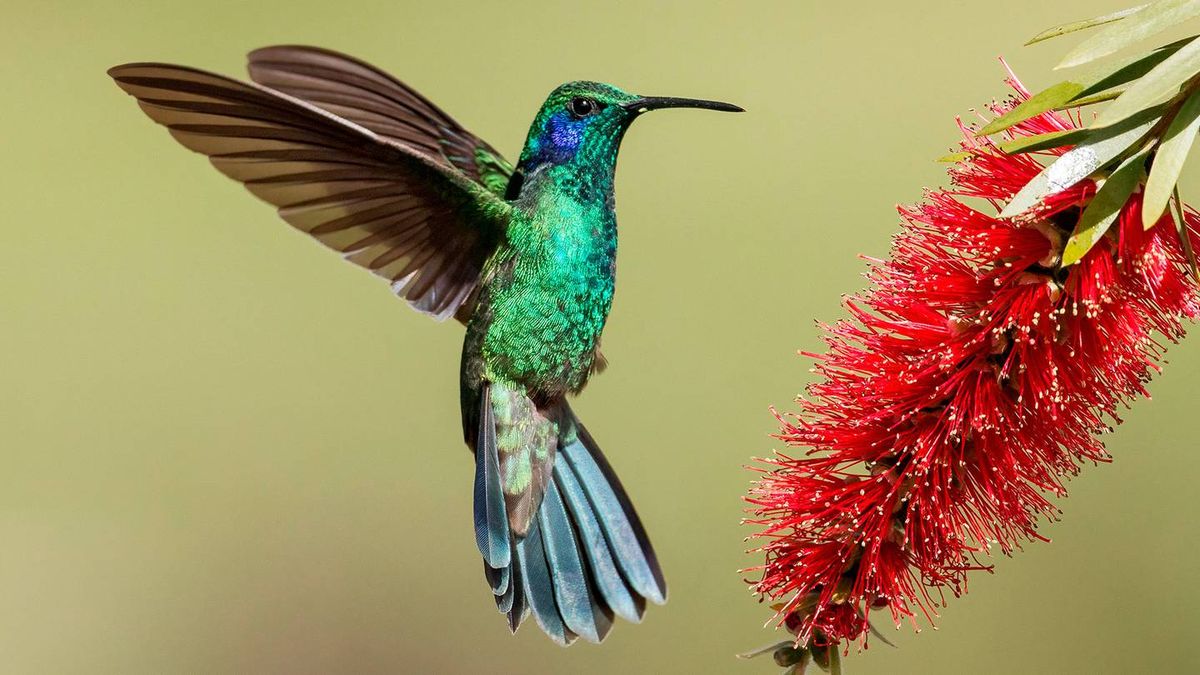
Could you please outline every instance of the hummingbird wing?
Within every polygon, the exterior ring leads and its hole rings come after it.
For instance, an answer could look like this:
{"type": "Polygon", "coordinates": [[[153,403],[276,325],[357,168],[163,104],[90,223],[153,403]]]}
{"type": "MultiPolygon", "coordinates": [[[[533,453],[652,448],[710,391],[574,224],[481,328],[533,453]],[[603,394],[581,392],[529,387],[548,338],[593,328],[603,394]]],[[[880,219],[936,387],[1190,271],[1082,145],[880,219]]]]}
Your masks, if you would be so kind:
{"type": "Polygon", "coordinates": [[[248,54],[248,72],[254,82],[295,97],[364,127],[389,140],[411,147],[444,165],[462,172],[500,197],[504,196],[513,168],[493,147],[464,128],[446,113],[419,93],[394,77],[367,63],[337,52],[316,47],[287,45],[262,48],[248,54]]]}
{"type": "Polygon", "coordinates": [[[196,69],[160,63],[137,63],[113,67],[108,73],[124,91],[137,98],[142,110],[188,149],[207,155],[218,170],[243,184],[254,194],[277,207],[282,218],[358,265],[387,280],[395,292],[415,308],[441,320],[456,313],[475,290],[485,261],[502,237],[511,207],[467,176],[419,150],[285,94],[196,69]]]}

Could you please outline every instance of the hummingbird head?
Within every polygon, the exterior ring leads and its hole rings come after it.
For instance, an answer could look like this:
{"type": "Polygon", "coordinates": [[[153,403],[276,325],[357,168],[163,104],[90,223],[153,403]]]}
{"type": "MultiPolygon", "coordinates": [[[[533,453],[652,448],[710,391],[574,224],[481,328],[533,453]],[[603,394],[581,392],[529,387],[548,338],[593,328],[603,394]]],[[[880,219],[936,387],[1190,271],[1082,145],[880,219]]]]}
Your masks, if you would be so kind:
{"type": "Polygon", "coordinates": [[[741,113],[743,108],[727,103],[695,99],[663,97],[647,97],[631,94],[611,85],[587,81],[576,81],[561,85],[551,92],[532,123],[517,169],[516,180],[509,185],[510,200],[520,193],[520,183],[525,177],[549,166],[571,165],[577,170],[589,169],[612,174],[619,146],[625,132],[634,119],[650,110],[687,107],[741,113]]]}

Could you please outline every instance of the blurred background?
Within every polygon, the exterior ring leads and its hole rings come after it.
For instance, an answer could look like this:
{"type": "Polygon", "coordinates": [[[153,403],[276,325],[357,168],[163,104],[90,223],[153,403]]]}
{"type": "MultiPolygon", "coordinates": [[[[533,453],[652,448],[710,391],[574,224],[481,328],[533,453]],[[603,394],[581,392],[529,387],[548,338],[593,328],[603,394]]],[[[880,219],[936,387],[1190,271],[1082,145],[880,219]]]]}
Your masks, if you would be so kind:
{"type": "MultiPolygon", "coordinates": [[[[862,286],[860,253],[883,256],[899,222],[893,207],[944,181],[938,158],[957,141],[953,117],[1006,92],[997,56],[1004,54],[1032,88],[1053,83],[1049,68],[1074,40],[1019,47],[1043,27],[1116,9],[1133,0],[1038,3],[743,3],[322,2],[317,0],[52,2],[6,5],[0,39],[4,131],[0,135],[0,197],[5,225],[0,253],[0,673],[510,673],[775,672],[770,661],[736,662],[734,653],[777,640],[736,570],[759,561],[744,554],[741,496],[751,477],[741,465],[776,448],[771,404],[786,410],[811,376],[796,350],[820,347],[813,320],[839,317],[839,296],[862,286]],[[599,78],[639,93],[719,98],[746,106],[745,116],[665,111],[638,121],[625,140],[617,186],[621,233],[620,285],[604,343],[611,367],[576,404],[632,493],[666,570],[672,599],[638,626],[620,625],[603,646],[554,647],[532,623],[510,637],[482,577],[470,516],[472,463],[459,433],[457,372],[462,330],[410,312],[383,284],[314,244],[147,120],[103,72],[122,61],[163,60],[241,76],[246,51],[274,43],[311,43],[356,54],[409,82],[513,159],[542,97],[562,80],[599,78]]],[[[970,596],[950,602],[935,631],[885,630],[899,648],[878,642],[847,660],[850,674],[1197,672],[1200,592],[1194,477],[1200,469],[1194,427],[1200,344],[1184,344],[1111,440],[1115,464],[1086,469],[1044,543],[973,577],[970,596]]],[[[1200,176],[1190,171],[1183,192],[1200,199],[1200,176]]]]}

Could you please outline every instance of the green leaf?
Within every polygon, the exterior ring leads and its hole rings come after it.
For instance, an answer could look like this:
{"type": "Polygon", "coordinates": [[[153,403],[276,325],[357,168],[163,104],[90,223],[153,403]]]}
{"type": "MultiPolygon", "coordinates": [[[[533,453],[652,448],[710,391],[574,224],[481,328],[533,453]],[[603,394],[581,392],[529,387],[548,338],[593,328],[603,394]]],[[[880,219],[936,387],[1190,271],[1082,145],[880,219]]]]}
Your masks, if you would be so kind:
{"type": "Polygon", "coordinates": [[[740,659],[749,659],[758,657],[770,653],[772,653],[781,648],[786,647],[791,647],[794,641],[788,640],[771,644],[745,652],[737,654],[736,657],[740,659]]]}
{"type": "Polygon", "coordinates": [[[1162,215],[1174,190],[1186,159],[1191,149],[1200,126],[1200,92],[1192,94],[1183,104],[1160,141],[1151,168],[1146,187],[1142,210],[1142,219],[1144,227],[1148,229],[1158,222],[1162,215]]]}
{"type": "Polygon", "coordinates": [[[808,664],[807,660],[795,664],[782,671],[781,675],[804,675],[808,664]]]}
{"type": "Polygon", "coordinates": [[[1033,95],[1000,117],[995,119],[976,132],[976,136],[987,136],[1001,131],[1046,111],[1051,110],[1068,102],[1086,89],[1087,85],[1072,81],[1062,81],[1033,95]]]}
{"type": "Polygon", "coordinates": [[[1077,263],[1101,239],[1116,220],[1131,195],[1139,184],[1143,174],[1143,167],[1148,151],[1142,151],[1128,158],[1120,164],[1102,185],[1089,204],[1084,210],[1074,231],[1066,244],[1063,254],[1062,265],[1067,266],[1077,263]]]}
{"type": "MultiPolygon", "coordinates": [[[[1078,143],[1089,136],[1092,132],[1088,129],[1069,129],[1028,136],[1022,136],[997,144],[996,148],[1009,155],[1035,152],[1078,143]]],[[[962,151],[941,156],[936,161],[944,163],[955,163],[969,158],[973,153],[969,151],[962,151]]]]}
{"type": "MultiPolygon", "coordinates": [[[[1094,135],[1103,138],[1113,135],[1107,129],[1099,131],[1087,128],[1076,128],[1050,132],[1029,136],[1021,136],[996,144],[996,148],[1008,155],[1034,153],[1066,146],[1079,145],[1094,135]]],[[[969,158],[973,153],[969,151],[960,151],[941,156],[935,161],[945,163],[954,163],[969,158]]],[[[1161,112],[1157,107],[1153,112],[1156,116],[1161,112]]],[[[1137,121],[1143,121],[1147,116],[1140,116],[1137,121]]],[[[1130,128],[1123,125],[1118,125],[1121,129],[1130,128]]]]}
{"type": "Polygon", "coordinates": [[[1193,36],[1153,50],[1147,53],[1115,61],[1105,68],[1086,78],[1088,86],[1077,95],[1077,99],[1087,97],[1106,90],[1135,81],[1147,73],[1188,44],[1196,40],[1193,36]]]}
{"type": "Polygon", "coordinates": [[[1169,99],[1177,93],[1182,85],[1200,73],[1200,39],[1191,42],[1163,61],[1135,83],[1100,114],[1090,128],[1098,128],[1110,125],[1125,119],[1149,107],[1169,99]]]}
{"type": "Polygon", "coordinates": [[[1200,0],[1158,0],[1121,20],[1089,38],[1072,50],[1056,68],[1065,68],[1080,65],[1115,52],[1200,14],[1200,0]]]}
{"type": "Polygon", "coordinates": [[[1162,111],[1156,107],[1115,126],[1092,132],[1072,149],[1061,156],[1026,184],[1013,198],[999,215],[1004,218],[1015,217],[1031,209],[1048,196],[1075,185],[1119,156],[1140,140],[1160,119],[1162,111]]]}
{"type": "Polygon", "coordinates": [[[1085,20],[1062,24],[1042,31],[1025,43],[1026,46],[1074,32],[1118,21],[1146,7],[1145,4],[1085,20]]]}
{"type": "Polygon", "coordinates": [[[884,643],[889,646],[894,648],[897,646],[883,634],[879,630],[873,623],[869,622],[868,624],[871,634],[884,643]]]}
{"type": "MultiPolygon", "coordinates": [[[[977,132],[977,136],[991,135],[1049,110],[1074,107],[1079,100],[1128,83],[1144,75],[1177,51],[1192,39],[1188,38],[1147,53],[1118,60],[1087,74],[1065,80],[1035,94],[1007,113],[991,122],[977,132]]],[[[1111,94],[1090,102],[1107,100],[1120,94],[1111,94]]]]}
{"type": "Polygon", "coordinates": [[[1056,110],[1062,110],[1083,107],[1112,100],[1123,94],[1127,87],[1118,87],[1111,90],[1087,96],[1081,96],[1069,102],[1056,110]]]}
{"type": "Polygon", "coordinates": [[[1183,211],[1181,199],[1177,185],[1173,193],[1172,206],[1173,204],[1173,214],[1179,237],[1194,278],[1200,284],[1200,265],[1198,265],[1195,253],[1192,247],[1191,241],[1183,211]]]}
{"type": "Polygon", "coordinates": [[[1090,129],[1070,129],[1016,138],[998,145],[999,149],[1008,154],[1019,154],[1035,152],[1080,143],[1092,133],[1090,129]]]}
{"type": "Polygon", "coordinates": [[[835,646],[831,651],[829,667],[830,675],[842,675],[841,660],[840,650],[835,646]]]}

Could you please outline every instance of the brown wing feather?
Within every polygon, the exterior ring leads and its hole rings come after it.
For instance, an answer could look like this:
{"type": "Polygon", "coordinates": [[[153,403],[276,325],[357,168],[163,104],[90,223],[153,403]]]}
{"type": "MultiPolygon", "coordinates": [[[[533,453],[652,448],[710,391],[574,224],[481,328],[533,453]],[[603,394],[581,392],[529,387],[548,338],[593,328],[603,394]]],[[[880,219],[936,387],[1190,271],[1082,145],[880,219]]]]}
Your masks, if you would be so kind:
{"type": "Polygon", "coordinates": [[[208,156],[217,170],[242,183],[255,195],[276,206],[284,220],[342,254],[347,259],[386,279],[397,293],[417,309],[441,319],[454,314],[473,291],[485,261],[501,237],[509,206],[435,156],[427,156],[421,147],[403,144],[287,95],[206,72],[173,65],[149,63],[117,66],[109,71],[119,87],[136,98],[147,116],[166,127],[183,146],[208,156]]]}
{"type": "Polygon", "coordinates": [[[364,127],[397,143],[408,145],[458,170],[501,196],[513,169],[493,147],[464,128],[447,114],[415,90],[383,71],[355,58],[330,50],[304,46],[275,46],[255,50],[249,54],[248,72],[253,81],[303,100],[364,127]]]}

